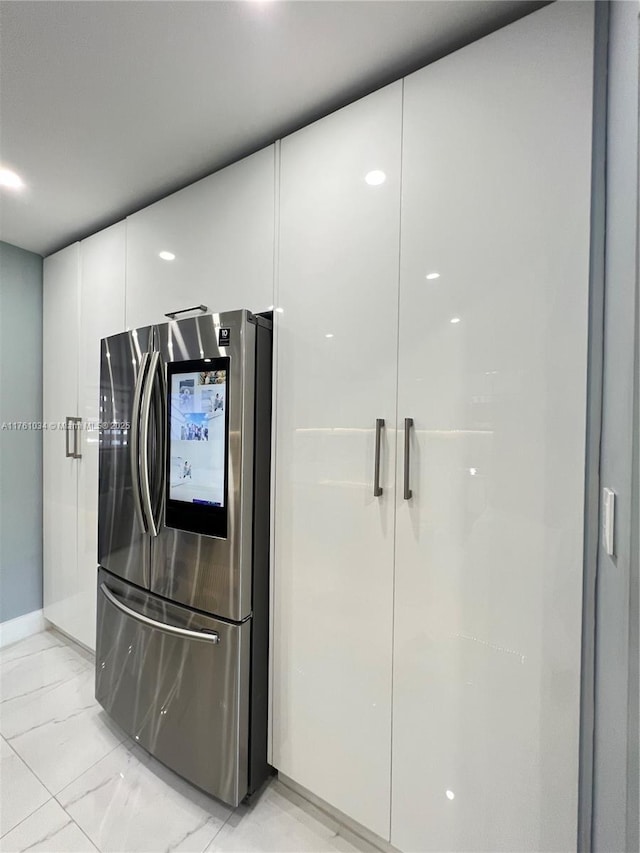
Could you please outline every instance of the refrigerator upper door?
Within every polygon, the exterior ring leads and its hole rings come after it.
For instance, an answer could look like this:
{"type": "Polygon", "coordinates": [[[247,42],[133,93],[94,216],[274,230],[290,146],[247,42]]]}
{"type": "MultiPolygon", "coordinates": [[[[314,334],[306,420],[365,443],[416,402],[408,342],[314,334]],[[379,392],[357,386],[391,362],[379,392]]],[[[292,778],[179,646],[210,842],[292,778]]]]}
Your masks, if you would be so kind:
{"type": "Polygon", "coordinates": [[[151,590],[168,599],[239,622],[251,614],[253,467],[253,439],[255,384],[255,323],[250,312],[243,310],[171,322],[158,327],[158,349],[168,365],[169,447],[165,449],[166,458],[157,462],[166,465],[166,516],[152,547],[151,590]],[[181,374],[179,362],[191,362],[181,374]],[[194,523],[185,521],[191,512],[194,523]]]}
{"type": "Polygon", "coordinates": [[[101,341],[99,472],[98,561],[101,566],[139,586],[148,587],[149,581],[150,539],[148,533],[148,523],[142,501],[139,462],[140,411],[152,344],[152,328],[146,327],[107,338],[101,341]]]}

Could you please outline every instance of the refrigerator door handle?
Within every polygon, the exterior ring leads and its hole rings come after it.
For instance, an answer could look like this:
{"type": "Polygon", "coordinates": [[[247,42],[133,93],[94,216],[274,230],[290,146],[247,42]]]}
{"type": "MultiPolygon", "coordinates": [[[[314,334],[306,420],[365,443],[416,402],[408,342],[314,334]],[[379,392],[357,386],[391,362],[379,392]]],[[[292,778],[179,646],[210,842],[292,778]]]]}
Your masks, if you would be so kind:
{"type": "Polygon", "coordinates": [[[158,526],[154,517],[151,491],[149,465],[149,434],[151,411],[151,407],[155,377],[160,357],[160,353],[156,351],[150,354],[149,365],[142,395],[139,442],[140,450],[140,488],[142,500],[142,506],[147,522],[147,531],[151,537],[158,537],[158,526]]]}
{"type": "Polygon", "coordinates": [[[413,418],[405,418],[404,423],[404,500],[410,500],[412,497],[412,490],[410,487],[410,431],[414,423],[413,418]]]}
{"type": "Polygon", "coordinates": [[[141,403],[143,392],[147,365],[150,355],[147,351],[142,357],[137,377],[133,404],[130,443],[130,453],[131,475],[133,486],[133,493],[136,516],[142,533],[147,533],[148,529],[142,504],[140,480],[139,450],[140,442],[141,403]]]}
{"type": "Polygon", "coordinates": [[[155,361],[149,374],[149,383],[152,387],[151,402],[151,408],[154,413],[155,439],[155,454],[154,467],[156,474],[156,480],[151,497],[151,515],[158,533],[162,525],[166,476],[165,462],[167,418],[167,400],[163,361],[160,353],[155,361]]]}
{"type": "Polygon", "coordinates": [[[100,585],[101,592],[110,603],[124,614],[138,622],[167,634],[192,639],[208,642],[215,645],[220,643],[220,637],[217,632],[192,630],[173,625],[169,625],[150,618],[126,605],[102,582],[100,585]]]}
{"type": "Polygon", "coordinates": [[[381,431],[385,424],[385,420],[381,418],[377,418],[375,428],[375,440],[374,463],[374,478],[373,493],[374,497],[380,497],[383,493],[383,489],[380,485],[380,471],[381,439],[381,431]]]}

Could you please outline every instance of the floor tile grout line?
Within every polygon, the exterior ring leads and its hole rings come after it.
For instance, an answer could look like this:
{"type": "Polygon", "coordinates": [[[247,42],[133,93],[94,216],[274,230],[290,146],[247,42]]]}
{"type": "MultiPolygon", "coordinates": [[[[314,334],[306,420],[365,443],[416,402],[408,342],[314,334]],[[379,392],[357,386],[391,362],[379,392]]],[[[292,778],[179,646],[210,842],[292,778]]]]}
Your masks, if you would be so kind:
{"type": "MultiPolygon", "coordinates": [[[[93,846],[99,849],[89,837],[87,834],[60,802],[55,795],[53,795],[39,806],[35,810],[25,817],[6,832],[0,836],[0,840],[4,838],[12,832],[20,827],[24,823],[31,818],[34,814],[52,801],[56,802],[58,806],[62,809],[69,819],[70,823],[76,826],[89,842],[93,846]]],[[[66,823],[61,829],[64,828],[70,824],[66,823]]]]}
{"type": "Polygon", "coordinates": [[[0,835],[0,840],[4,839],[8,835],[15,830],[19,828],[22,824],[33,816],[38,810],[42,808],[55,798],[52,794],[48,799],[23,818],[20,821],[5,832],[0,835]]]}
{"type": "MultiPolygon", "coordinates": [[[[57,797],[68,787],[75,782],[104,758],[109,755],[128,740],[126,736],[120,740],[107,752],[65,785],[55,794],[28,762],[12,745],[4,736],[0,736],[10,750],[36,779],[50,796],[16,824],[0,836],[2,839],[31,817],[40,809],[53,799],[67,816],[72,824],[76,826],[91,845],[100,850],[84,830],[77,822],[57,797]]],[[[75,673],[72,677],[61,682],[54,689],[63,685],[83,674],[83,672],[75,673]]],[[[86,669],[91,670],[90,665],[86,669]]],[[[97,701],[95,707],[99,707],[97,701]]]]}
{"type": "Polygon", "coordinates": [[[207,849],[213,844],[215,840],[226,825],[230,819],[235,813],[237,809],[233,808],[229,813],[224,821],[217,830],[204,847],[201,853],[206,853],[207,849]]]}
{"type": "MultiPolygon", "coordinates": [[[[100,758],[61,789],[53,797],[58,804],[64,811],[87,839],[92,846],[102,853],[104,852],[75,819],[62,802],[58,798],[64,790],[74,783],[97,764],[121,746],[125,745],[129,739],[126,735],[122,740],[100,758]]],[[[128,742],[127,748],[133,745],[128,742]]]]}
{"type": "MultiPolygon", "coordinates": [[[[23,757],[4,735],[0,735],[2,738],[27,768],[38,780],[49,794],[57,800],[57,796],[70,785],[91,769],[100,761],[109,755],[128,739],[126,735],[116,744],[103,755],[86,768],[56,792],[51,789],[40,776],[35,768],[31,767],[27,759],[23,757]]],[[[86,670],[75,673],[68,678],[52,686],[52,689],[57,689],[73,680],[82,676],[91,671],[91,667],[88,661],[85,660],[79,653],[78,656],[87,666],[86,670]]],[[[99,703],[94,700],[95,707],[100,708],[99,703]]],[[[60,643],[60,647],[69,647],[64,644],[60,643]]],[[[42,687],[47,687],[51,685],[45,685],[42,687]]],[[[4,701],[11,701],[10,698],[4,701]]],[[[11,697],[14,698],[22,698],[20,697],[11,697]]],[[[48,649],[43,649],[42,652],[48,649]]],[[[76,651],[72,648],[71,651],[76,651]]],[[[90,710],[89,708],[84,710],[90,710]]],[[[55,646],[49,647],[54,648],[55,646]]],[[[14,736],[19,737],[20,735],[14,736]]]]}
{"type": "Polygon", "coordinates": [[[91,838],[88,834],[83,828],[75,819],[71,814],[60,801],[57,796],[52,797],[69,818],[74,825],[77,826],[80,831],[93,847],[94,847],[102,853],[101,849],[91,838]]]}
{"type": "MultiPolygon", "coordinates": [[[[81,777],[87,773],[101,761],[105,759],[121,746],[123,746],[125,741],[123,740],[116,744],[103,755],[95,761],[88,767],[67,783],[55,793],[51,795],[57,799],[59,795],[71,785],[78,781],[81,777]]],[[[64,807],[60,801],[60,805],[64,808],[64,807]]]]}
{"type": "Polygon", "coordinates": [[[39,783],[50,796],[47,800],[36,807],[12,828],[3,833],[1,837],[5,837],[8,833],[18,826],[25,820],[30,817],[40,808],[55,796],[28,764],[25,760],[11,745],[5,738],[3,738],[8,747],[25,767],[36,779],[39,783]]]}
{"type": "Polygon", "coordinates": [[[63,787],[54,792],[39,774],[17,750],[11,745],[10,741],[3,737],[5,741],[26,767],[36,778],[49,794],[55,799],[69,786],[74,783],[82,776],[90,770],[97,764],[113,752],[117,748],[125,743],[126,737],[117,743],[101,756],[72,779],[64,784],[63,787]]]}

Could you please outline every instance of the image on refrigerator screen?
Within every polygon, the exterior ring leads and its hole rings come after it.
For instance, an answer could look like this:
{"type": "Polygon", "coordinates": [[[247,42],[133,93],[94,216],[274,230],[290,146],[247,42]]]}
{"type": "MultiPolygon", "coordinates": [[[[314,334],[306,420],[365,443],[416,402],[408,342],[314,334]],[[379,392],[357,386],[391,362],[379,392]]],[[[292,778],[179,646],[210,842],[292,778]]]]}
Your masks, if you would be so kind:
{"type": "Polygon", "coordinates": [[[185,412],[189,412],[193,411],[193,402],[194,382],[193,378],[179,381],[179,403],[181,411],[185,412]]]}
{"type": "Polygon", "coordinates": [[[226,403],[226,370],[171,375],[170,395],[170,478],[169,499],[177,501],[220,507],[224,506],[226,403]]]}

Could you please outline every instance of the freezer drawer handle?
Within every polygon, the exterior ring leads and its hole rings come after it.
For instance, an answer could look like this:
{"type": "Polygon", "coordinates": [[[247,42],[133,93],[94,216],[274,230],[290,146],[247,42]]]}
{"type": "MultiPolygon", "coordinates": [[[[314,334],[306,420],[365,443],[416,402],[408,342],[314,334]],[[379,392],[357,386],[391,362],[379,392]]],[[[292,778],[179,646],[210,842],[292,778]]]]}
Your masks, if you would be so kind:
{"type": "Polygon", "coordinates": [[[203,313],[207,313],[208,309],[206,305],[201,304],[190,308],[178,310],[178,311],[167,313],[163,315],[173,321],[179,314],[189,313],[195,311],[199,311],[203,313]]]}
{"type": "Polygon", "coordinates": [[[380,465],[381,443],[381,431],[385,424],[385,420],[381,418],[376,418],[375,435],[375,447],[374,470],[374,482],[373,493],[374,497],[380,497],[383,493],[383,489],[380,485],[380,465]]]}
{"type": "Polygon", "coordinates": [[[149,627],[160,631],[167,634],[216,644],[220,644],[220,638],[218,633],[210,631],[200,631],[187,629],[163,623],[150,618],[128,607],[113,594],[103,581],[100,585],[101,591],[110,603],[124,614],[149,627]]]}
{"type": "Polygon", "coordinates": [[[412,497],[412,490],[410,487],[410,432],[413,425],[413,418],[405,418],[404,423],[404,500],[410,500],[412,497]]]}

